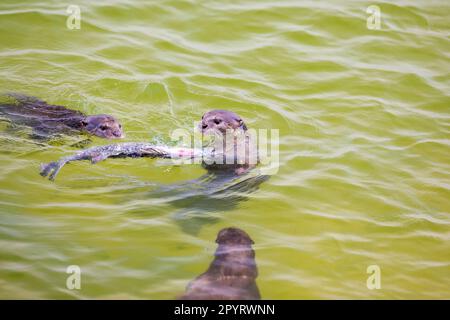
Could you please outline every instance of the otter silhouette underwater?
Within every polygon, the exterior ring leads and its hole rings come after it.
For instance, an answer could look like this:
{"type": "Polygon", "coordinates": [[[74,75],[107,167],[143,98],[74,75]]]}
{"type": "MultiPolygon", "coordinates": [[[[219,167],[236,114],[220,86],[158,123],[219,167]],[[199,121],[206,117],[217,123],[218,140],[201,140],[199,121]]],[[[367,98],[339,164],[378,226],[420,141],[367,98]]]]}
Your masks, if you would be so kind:
{"type": "Polygon", "coordinates": [[[197,277],[187,286],[186,291],[179,299],[186,300],[257,300],[261,299],[260,293],[256,281],[258,274],[257,266],[255,260],[255,253],[252,247],[253,241],[246,232],[238,228],[231,227],[223,229],[218,233],[216,241],[218,245],[214,255],[214,259],[211,263],[207,271],[197,277]]]}
{"type": "Polygon", "coordinates": [[[112,116],[104,114],[92,115],[86,115],[79,111],[69,109],[63,106],[49,104],[40,99],[19,94],[8,94],[7,96],[11,101],[0,104],[0,115],[8,119],[14,124],[24,125],[33,128],[32,138],[39,139],[48,139],[57,134],[66,134],[70,135],[79,134],[88,134],[107,139],[116,139],[124,137],[122,127],[118,120],[112,116]]]}

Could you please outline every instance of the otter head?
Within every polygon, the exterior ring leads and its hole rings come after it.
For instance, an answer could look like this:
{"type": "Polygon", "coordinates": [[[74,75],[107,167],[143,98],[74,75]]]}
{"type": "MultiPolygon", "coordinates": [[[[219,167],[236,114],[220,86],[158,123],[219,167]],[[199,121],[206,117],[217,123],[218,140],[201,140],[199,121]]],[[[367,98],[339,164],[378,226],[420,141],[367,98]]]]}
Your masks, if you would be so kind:
{"type": "Polygon", "coordinates": [[[121,124],[113,117],[109,115],[93,115],[91,116],[87,116],[82,122],[84,129],[91,134],[95,135],[102,138],[110,139],[123,138],[124,136],[121,124]]]}
{"type": "Polygon", "coordinates": [[[238,115],[233,112],[225,110],[213,110],[204,114],[200,125],[200,129],[203,134],[216,133],[220,132],[221,134],[225,134],[227,130],[233,130],[240,129],[245,132],[247,128],[244,122],[238,115]]]}
{"type": "Polygon", "coordinates": [[[233,227],[229,227],[229,228],[222,229],[218,234],[216,241],[219,245],[249,245],[254,244],[253,240],[251,239],[247,233],[242,230],[238,228],[233,227]]]}

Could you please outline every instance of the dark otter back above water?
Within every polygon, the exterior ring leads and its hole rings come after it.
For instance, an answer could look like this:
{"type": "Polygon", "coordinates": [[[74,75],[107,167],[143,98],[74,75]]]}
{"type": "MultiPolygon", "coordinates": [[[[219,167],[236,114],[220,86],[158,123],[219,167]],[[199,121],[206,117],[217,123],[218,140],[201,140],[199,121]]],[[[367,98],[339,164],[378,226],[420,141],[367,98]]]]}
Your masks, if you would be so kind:
{"type": "Polygon", "coordinates": [[[58,133],[69,134],[74,134],[87,133],[108,139],[121,138],[123,134],[120,123],[113,117],[109,115],[99,115],[87,116],[83,113],[79,111],[69,109],[63,106],[49,104],[36,98],[13,94],[8,96],[14,100],[6,103],[0,104],[0,114],[4,117],[8,119],[14,124],[25,125],[33,128],[33,136],[44,138],[58,133]]]}
{"type": "Polygon", "coordinates": [[[211,263],[207,271],[196,278],[187,286],[186,293],[179,299],[192,300],[260,300],[260,294],[255,280],[258,274],[255,259],[255,254],[252,248],[253,240],[249,237],[247,233],[240,229],[234,227],[222,229],[219,233],[216,240],[218,244],[215,254],[215,258],[211,263]]]}

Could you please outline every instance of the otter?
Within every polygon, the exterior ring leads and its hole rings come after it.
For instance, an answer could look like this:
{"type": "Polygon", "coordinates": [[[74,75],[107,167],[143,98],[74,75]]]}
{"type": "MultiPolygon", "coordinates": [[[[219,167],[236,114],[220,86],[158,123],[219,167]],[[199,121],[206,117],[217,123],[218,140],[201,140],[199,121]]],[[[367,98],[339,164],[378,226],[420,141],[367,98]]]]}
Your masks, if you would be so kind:
{"type": "Polygon", "coordinates": [[[252,247],[253,241],[246,232],[238,228],[230,227],[221,230],[218,234],[216,241],[218,246],[215,252],[215,256],[208,269],[189,284],[184,295],[178,298],[184,300],[257,300],[261,299],[259,290],[255,280],[258,274],[255,258],[255,253],[252,247]]]}
{"type": "MultiPolygon", "coordinates": [[[[213,147],[205,147],[200,150],[187,148],[176,148],[164,146],[158,146],[147,143],[125,143],[108,145],[90,148],[74,155],[63,158],[58,161],[41,165],[41,175],[45,177],[48,176],[50,180],[54,180],[62,167],[67,163],[79,160],[90,160],[93,164],[108,158],[140,157],[179,159],[187,159],[202,158],[202,164],[209,172],[213,172],[221,174],[225,172],[235,175],[241,175],[248,172],[257,165],[249,160],[249,148],[245,148],[243,157],[239,159],[233,158],[231,162],[227,162],[227,153],[234,154],[236,153],[237,138],[248,146],[250,140],[247,134],[247,127],[242,119],[236,113],[225,110],[213,110],[204,114],[199,126],[203,135],[218,137],[213,147]],[[231,144],[225,138],[231,136],[231,144]]],[[[257,157],[251,157],[255,160],[258,161],[257,157]]]]}
{"type": "Polygon", "coordinates": [[[51,105],[35,97],[30,97],[18,94],[7,95],[15,100],[4,104],[0,104],[0,114],[11,120],[14,123],[28,126],[33,128],[33,137],[38,138],[46,138],[57,133],[72,134],[86,133],[108,139],[115,139],[124,137],[121,124],[112,116],[104,114],[92,115],[86,115],[79,111],[69,109],[63,106],[55,105],[51,105]]]}

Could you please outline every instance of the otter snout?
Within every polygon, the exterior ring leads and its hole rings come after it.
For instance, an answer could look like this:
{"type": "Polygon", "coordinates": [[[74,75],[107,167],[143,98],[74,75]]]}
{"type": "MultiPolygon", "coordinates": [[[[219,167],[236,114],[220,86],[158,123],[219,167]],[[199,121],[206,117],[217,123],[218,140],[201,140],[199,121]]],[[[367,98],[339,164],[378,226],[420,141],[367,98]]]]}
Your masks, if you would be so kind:
{"type": "Polygon", "coordinates": [[[118,131],[114,131],[113,134],[114,138],[120,139],[121,138],[125,138],[125,133],[124,133],[120,130],[116,130],[118,131]]]}

